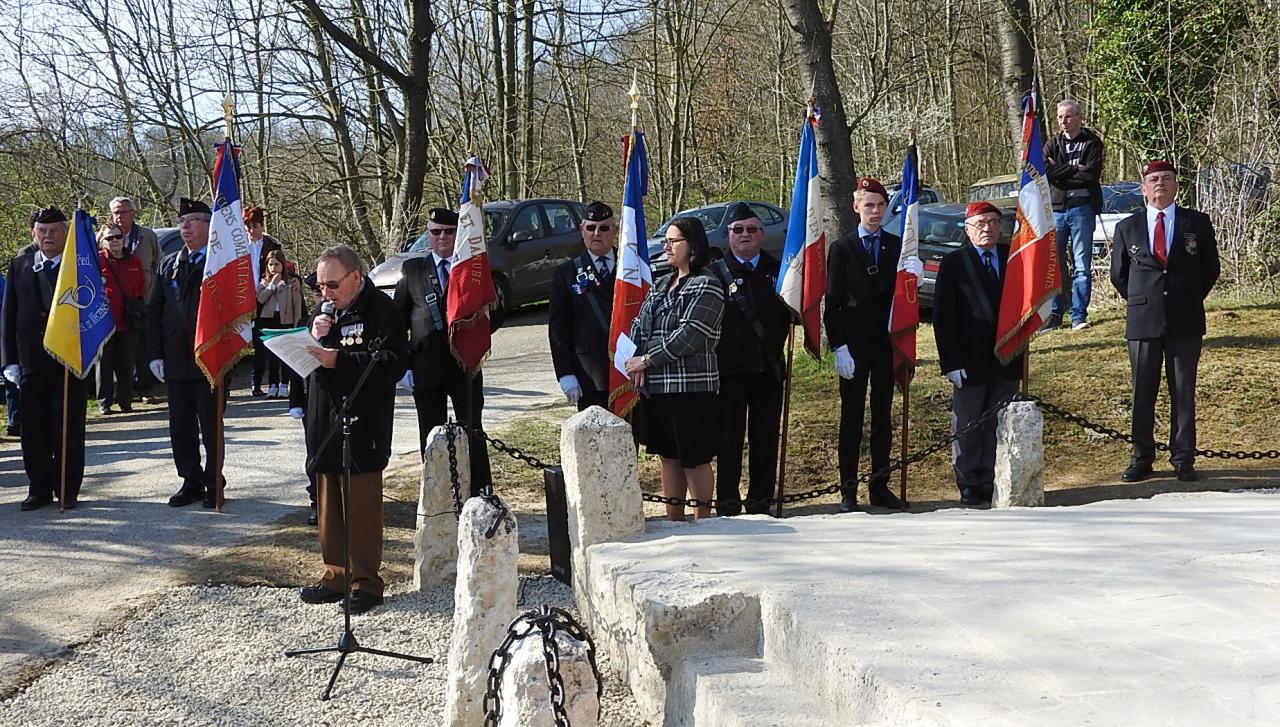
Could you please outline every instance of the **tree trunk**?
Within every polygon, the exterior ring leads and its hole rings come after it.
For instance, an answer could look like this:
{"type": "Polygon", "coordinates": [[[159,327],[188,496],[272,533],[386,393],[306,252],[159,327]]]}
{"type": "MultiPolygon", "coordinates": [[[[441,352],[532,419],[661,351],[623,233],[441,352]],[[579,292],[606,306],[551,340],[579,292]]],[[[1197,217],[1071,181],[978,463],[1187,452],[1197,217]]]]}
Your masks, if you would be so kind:
{"type": "Polygon", "coordinates": [[[830,241],[854,228],[857,220],[851,207],[856,176],[852,153],[851,136],[832,60],[830,27],[820,10],[816,0],[787,0],[787,18],[797,38],[797,54],[804,86],[811,90],[821,110],[821,121],[816,130],[817,151],[825,226],[830,241]]]}
{"type": "Polygon", "coordinates": [[[521,196],[526,197],[532,196],[534,160],[534,41],[533,23],[534,5],[533,0],[523,0],[523,61],[524,65],[523,112],[523,125],[524,129],[521,170],[521,196]]]}
{"type": "Polygon", "coordinates": [[[1005,12],[999,14],[1002,69],[1002,88],[1006,103],[1006,116],[1013,144],[1015,166],[1020,157],[1023,115],[1022,110],[1022,98],[1032,87],[1035,55],[1032,44],[1032,25],[1029,0],[1004,0],[1005,12]]]}
{"type": "Polygon", "coordinates": [[[505,5],[503,36],[505,63],[505,85],[502,108],[504,123],[505,150],[504,169],[504,187],[508,195],[519,195],[519,170],[517,166],[518,151],[516,147],[519,133],[518,122],[516,71],[516,25],[517,21],[516,0],[506,0],[505,5]]]}

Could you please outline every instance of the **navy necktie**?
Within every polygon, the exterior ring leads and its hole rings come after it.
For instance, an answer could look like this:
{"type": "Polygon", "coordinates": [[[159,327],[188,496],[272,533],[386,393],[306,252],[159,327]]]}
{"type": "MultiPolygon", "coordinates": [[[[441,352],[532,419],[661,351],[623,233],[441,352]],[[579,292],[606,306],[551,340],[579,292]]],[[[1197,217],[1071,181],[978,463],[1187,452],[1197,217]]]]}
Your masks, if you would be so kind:
{"type": "Polygon", "coordinates": [[[877,261],[877,236],[865,236],[862,239],[866,253],[874,265],[877,261]]]}
{"type": "Polygon", "coordinates": [[[203,250],[199,252],[195,252],[190,255],[189,260],[192,265],[197,265],[201,264],[204,258],[203,250]]]}
{"type": "Polygon", "coordinates": [[[443,290],[447,290],[449,281],[450,269],[450,264],[449,260],[442,260],[440,264],[440,281],[443,290]]]}
{"type": "Polygon", "coordinates": [[[991,276],[992,280],[998,283],[1000,279],[999,274],[994,263],[994,254],[990,251],[984,251],[983,254],[984,264],[988,274],[991,276]]]}

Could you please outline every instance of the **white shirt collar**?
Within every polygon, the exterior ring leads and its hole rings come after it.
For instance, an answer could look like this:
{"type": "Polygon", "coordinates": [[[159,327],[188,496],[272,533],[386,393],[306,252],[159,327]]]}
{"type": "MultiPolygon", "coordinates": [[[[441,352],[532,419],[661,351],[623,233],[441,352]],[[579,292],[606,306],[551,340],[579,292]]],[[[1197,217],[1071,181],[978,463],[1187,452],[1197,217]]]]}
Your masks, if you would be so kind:
{"type": "Polygon", "coordinates": [[[42,266],[47,263],[50,263],[55,265],[60,264],[63,255],[60,254],[52,258],[47,258],[42,251],[38,249],[35,252],[36,258],[36,262],[42,266]]]}

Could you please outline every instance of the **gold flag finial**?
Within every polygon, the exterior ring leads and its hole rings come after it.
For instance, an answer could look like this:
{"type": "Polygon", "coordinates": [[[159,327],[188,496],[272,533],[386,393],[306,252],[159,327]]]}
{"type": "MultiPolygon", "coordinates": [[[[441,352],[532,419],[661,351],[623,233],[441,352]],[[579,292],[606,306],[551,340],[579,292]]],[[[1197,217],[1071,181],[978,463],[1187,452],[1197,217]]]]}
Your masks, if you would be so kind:
{"type": "Polygon", "coordinates": [[[225,135],[228,139],[232,137],[233,121],[234,116],[235,104],[232,94],[229,91],[222,104],[224,111],[225,135]]]}
{"type": "Polygon", "coordinates": [[[637,128],[638,124],[638,113],[640,106],[640,102],[641,94],[637,82],[638,72],[633,70],[633,77],[631,86],[628,93],[631,99],[630,110],[631,108],[631,125],[633,130],[637,128]]]}

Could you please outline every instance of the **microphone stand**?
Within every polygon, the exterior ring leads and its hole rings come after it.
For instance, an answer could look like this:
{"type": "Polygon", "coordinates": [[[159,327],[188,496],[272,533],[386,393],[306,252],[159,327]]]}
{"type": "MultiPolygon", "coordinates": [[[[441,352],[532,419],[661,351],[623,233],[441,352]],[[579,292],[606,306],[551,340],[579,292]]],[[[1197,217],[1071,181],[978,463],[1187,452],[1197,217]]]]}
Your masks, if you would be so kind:
{"type": "Polygon", "coordinates": [[[344,628],[336,646],[287,650],[285,657],[334,652],[340,655],[325,688],[320,697],[320,701],[328,701],[339,674],[348,656],[354,653],[366,653],[429,664],[434,662],[433,658],[416,656],[366,647],[359,644],[352,630],[350,603],[352,590],[351,585],[350,523],[349,508],[353,459],[351,448],[351,424],[358,419],[350,414],[350,409],[372,371],[375,364],[392,354],[380,351],[381,341],[371,341],[370,350],[371,358],[351,392],[342,398],[342,403],[337,413],[338,420],[329,431],[308,464],[310,469],[316,459],[326,448],[340,427],[343,436],[342,447],[343,472],[341,480],[343,516],[344,582],[343,604],[344,628]]]}

